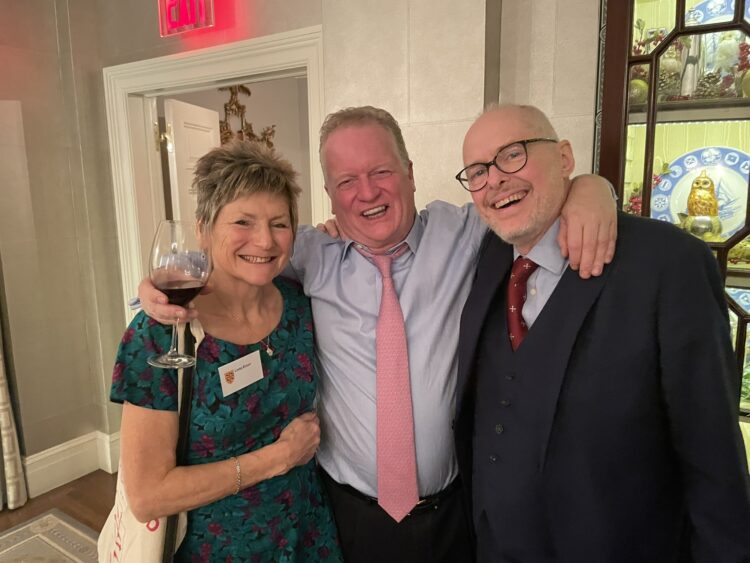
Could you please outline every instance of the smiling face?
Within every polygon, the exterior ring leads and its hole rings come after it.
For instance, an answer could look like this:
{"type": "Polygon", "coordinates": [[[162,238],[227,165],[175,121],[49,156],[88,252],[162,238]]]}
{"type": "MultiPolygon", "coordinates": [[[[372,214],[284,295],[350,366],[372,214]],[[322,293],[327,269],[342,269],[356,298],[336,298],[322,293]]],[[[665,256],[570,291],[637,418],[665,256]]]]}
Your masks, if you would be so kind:
{"type": "MultiPolygon", "coordinates": [[[[528,159],[523,169],[511,174],[504,173],[494,166],[489,169],[487,187],[471,194],[481,217],[495,233],[507,242],[516,246],[521,254],[526,254],[539,240],[558,217],[566,196],[570,175],[574,167],[574,159],[570,145],[566,140],[556,143],[538,142],[527,145],[528,159]]],[[[508,106],[489,111],[478,118],[466,134],[463,147],[464,165],[491,161],[501,147],[517,141],[540,137],[556,138],[556,133],[544,115],[537,108],[508,106]]]]}
{"type": "Polygon", "coordinates": [[[345,125],[331,132],[321,150],[321,156],[326,186],[339,227],[345,236],[366,246],[375,253],[386,251],[404,239],[413,225],[416,213],[414,194],[415,189],[411,163],[405,165],[399,158],[393,136],[380,125],[373,123],[345,125]]]}
{"type": "Polygon", "coordinates": [[[212,283],[235,283],[239,281],[258,287],[269,284],[283,269],[290,259],[294,238],[290,214],[290,203],[282,196],[261,192],[238,198],[222,207],[217,216],[210,234],[210,247],[213,264],[212,283]]]}

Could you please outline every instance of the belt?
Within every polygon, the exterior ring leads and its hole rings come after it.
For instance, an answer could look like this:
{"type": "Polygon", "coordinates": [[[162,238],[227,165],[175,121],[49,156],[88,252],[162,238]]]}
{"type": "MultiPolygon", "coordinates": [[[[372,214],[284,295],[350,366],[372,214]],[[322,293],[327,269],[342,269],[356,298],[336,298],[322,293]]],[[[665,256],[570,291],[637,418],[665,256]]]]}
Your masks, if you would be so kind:
{"type": "MultiPolygon", "coordinates": [[[[440,504],[459,488],[459,478],[455,478],[448,486],[438,493],[421,498],[409,514],[413,514],[436,510],[438,509],[440,504]]],[[[323,469],[319,468],[323,478],[327,483],[340,490],[370,505],[378,505],[378,499],[365,494],[356,489],[350,485],[338,483],[323,469]]]]}

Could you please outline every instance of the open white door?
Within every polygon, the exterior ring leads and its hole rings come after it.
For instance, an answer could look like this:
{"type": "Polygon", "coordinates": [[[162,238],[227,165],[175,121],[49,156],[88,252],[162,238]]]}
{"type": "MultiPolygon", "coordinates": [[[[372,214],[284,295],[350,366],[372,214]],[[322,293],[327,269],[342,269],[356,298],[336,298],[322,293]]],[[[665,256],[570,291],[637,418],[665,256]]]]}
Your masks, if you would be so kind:
{"type": "Polygon", "coordinates": [[[192,220],[195,216],[196,196],[192,189],[193,171],[196,161],[210,150],[220,145],[220,129],[218,112],[173,99],[165,99],[164,104],[167,147],[172,205],[172,214],[174,219],[192,220]]]}

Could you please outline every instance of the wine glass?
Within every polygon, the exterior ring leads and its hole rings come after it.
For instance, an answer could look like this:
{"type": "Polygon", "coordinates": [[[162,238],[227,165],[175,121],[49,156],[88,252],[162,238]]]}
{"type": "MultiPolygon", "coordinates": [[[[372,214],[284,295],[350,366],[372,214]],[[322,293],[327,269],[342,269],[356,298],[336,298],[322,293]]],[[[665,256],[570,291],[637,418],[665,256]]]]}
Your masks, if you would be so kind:
{"type": "MultiPolygon", "coordinates": [[[[165,293],[170,304],[185,306],[194,299],[206,284],[211,270],[211,261],[207,250],[202,247],[195,221],[161,220],[152,244],[150,267],[150,278],[155,287],[165,293]]],[[[195,357],[178,353],[177,348],[177,338],[178,318],[172,329],[171,345],[169,351],[165,354],[148,358],[148,363],[152,366],[162,368],[185,368],[195,364],[195,357]]]]}

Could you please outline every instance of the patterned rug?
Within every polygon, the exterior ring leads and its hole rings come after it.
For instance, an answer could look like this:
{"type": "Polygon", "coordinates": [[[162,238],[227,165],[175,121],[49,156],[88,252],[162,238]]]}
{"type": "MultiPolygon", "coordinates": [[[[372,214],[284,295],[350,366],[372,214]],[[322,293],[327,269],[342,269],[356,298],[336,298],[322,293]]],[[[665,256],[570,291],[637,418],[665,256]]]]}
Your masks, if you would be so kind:
{"type": "Polygon", "coordinates": [[[96,543],[98,535],[91,529],[55,508],[45,513],[0,534],[0,563],[49,563],[87,562],[97,563],[97,548],[96,543]]]}

